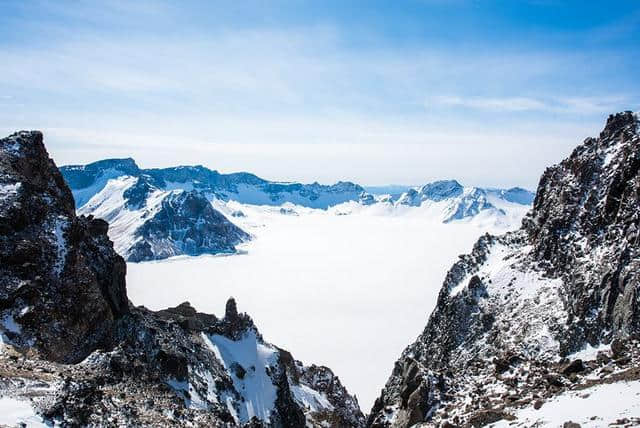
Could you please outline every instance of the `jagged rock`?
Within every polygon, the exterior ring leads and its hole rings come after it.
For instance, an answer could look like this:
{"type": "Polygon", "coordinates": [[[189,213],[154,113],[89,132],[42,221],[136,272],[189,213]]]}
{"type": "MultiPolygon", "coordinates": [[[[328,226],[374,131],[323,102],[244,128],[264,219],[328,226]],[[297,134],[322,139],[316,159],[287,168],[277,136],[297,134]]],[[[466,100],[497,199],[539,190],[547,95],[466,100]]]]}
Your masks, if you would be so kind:
{"type": "MultiPolygon", "coordinates": [[[[582,361],[560,364],[558,360],[589,345],[612,343],[612,353],[624,355],[625,343],[640,332],[640,194],[640,141],[638,119],[631,111],[610,116],[600,138],[589,138],[561,163],[546,170],[540,180],[532,211],[526,216],[521,229],[501,236],[486,235],[480,238],[469,255],[461,256],[447,274],[434,310],[423,333],[402,354],[368,418],[369,427],[408,427],[416,407],[424,414],[423,422],[433,425],[446,418],[469,424],[483,410],[483,400],[466,401],[468,397],[482,397],[502,388],[512,392],[505,396],[504,406],[515,406],[521,401],[518,397],[533,394],[546,398],[579,384],[576,373],[587,369],[582,361]],[[410,404],[405,397],[408,385],[416,389],[422,387],[424,399],[410,404]],[[422,376],[418,386],[413,384],[414,374],[401,369],[408,364],[415,365],[422,376]],[[505,355],[519,356],[517,364],[507,363],[505,355]],[[560,374],[564,371],[572,382],[563,381],[560,374]]],[[[637,356],[626,356],[620,359],[622,366],[638,364],[637,356]]],[[[604,379],[613,376],[609,367],[599,369],[604,379]]],[[[604,364],[602,356],[595,364],[604,364]]]]}
{"type": "Polygon", "coordinates": [[[198,312],[188,302],[157,312],[132,306],[126,296],[124,259],[117,255],[107,236],[108,226],[105,221],[76,215],[72,195],[54,164],[48,157],[39,132],[20,132],[0,141],[0,374],[0,388],[3,396],[28,401],[45,423],[66,426],[135,426],[288,427],[294,428],[306,426],[363,427],[365,422],[356,399],[349,395],[336,376],[327,367],[305,366],[288,353],[264,341],[250,317],[238,312],[235,300],[228,300],[224,319],[198,312]]]}
{"type": "Polygon", "coordinates": [[[501,411],[493,410],[482,410],[471,415],[468,421],[468,425],[475,428],[478,427],[482,427],[501,420],[512,420],[515,418],[513,416],[507,413],[501,411]]]}
{"type": "Polygon", "coordinates": [[[581,372],[585,370],[585,368],[582,360],[580,359],[576,359],[567,364],[562,370],[562,374],[566,375],[570,375],[572,374],[581,372]]]}
{"type": "Polygon", "coordinates": [[[627,347],[623,339],[619,338],[615,338],[611,343],[611,350],[613,358],[616,359],[623,357],[626,353],[627,351],[627,347]]]}
{"type": "Polygon", "coordinates": [[[92,218],[76,217],[72,195],[44,147],[42,133],[22,131],[0,140],[0,279],[0,309],[5,328],[3,334],[11,337],[9,342],[19,347],[28,345],[29,349],[50,360],[70,363],[80,361],[99,346],[108,346],[116,320],[129,312],[125,283],[126,266],[123,259],[115,253],[107,236],[105,222],[92,218]]]}

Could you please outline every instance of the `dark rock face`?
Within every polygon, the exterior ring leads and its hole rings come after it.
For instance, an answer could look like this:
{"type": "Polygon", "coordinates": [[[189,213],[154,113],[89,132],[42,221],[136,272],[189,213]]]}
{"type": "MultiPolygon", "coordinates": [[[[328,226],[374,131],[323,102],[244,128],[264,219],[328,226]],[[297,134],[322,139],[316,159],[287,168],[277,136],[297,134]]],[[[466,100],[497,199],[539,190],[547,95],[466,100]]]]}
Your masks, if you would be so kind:
{"type": "Polygon", "coordinates": [[[103,346],[110,341],[111,332],[116,320],[128,312],[125,279],[126,266],[123,259],[115,253],[106,235],[107,225],[101,220],[76,216],[71,193],[44,147],[41,132],[19,132],[0,140],[0,233],[0,275],[2,282],[0,289],[0,309],[4,318],[12,320],[20,326],[20,334],[15,334],[16,344],[32,344],[31,348],[45,358],[62,362],[78,362],[99,346],[103,346]]]}
{"type": "Polygon", "coordinates": [[[638,120],[630,111],[610,116],[599,138],[589,138],[560,164],[546,170],[541,179],[533,211],[523,224],[535,248],[534,258],[546,265],[553,275],[561,276],[566,285],[567,297],[573,303],[568,308],[572,328],[566,340],[567,351],[573,350],[584,342],[597,343],[616,333],[629,334],[640,331],[640,297],[638,287],[640,280],[640,139],[638,135],[638,120]]]}
{"type": "MultiPolygon", "coordinates": [[[[20,132],[0,141],[0,390],[3,396],[28,402],[45,423],[66,426],[136,426],[287,427],[296,428],[305,426],[362,427],[365,420],[354,397],[350,396],[333,373],[326,367],[306,367],[287,352],[265,342],[249,316],[239,312],[233,299],[227,302],[225,318],[198,312],[188,303],[157,312],[132,306],[126,297],[124,260],[116,254],[107,236],[108,224],[102,220],[75,215],[73,198],[62,177],[46,153],[40,132],[20,132]]],[[[195,199],[181,205],[206,214],[208,208],[195,199]]],[[[173,218],[181,218],[181,213],[176,211],[173,218]]]]}
{"type": "Polygon", "coordinates": [[[163,199],[158,211],[136,231],[135,236],[140,238],[128,252],[127,260],[137,262],[146,260],[161,259],[177,255],[190,255],[232,253],[236,251],[235,245],[249,239],[249,235],[226,219],[226,217],[212,207],[209,201],[198,192],[186,192],[172,193],[163,199]]]}
{"type": "Polygon", "coordinates": [[[589,138],[560,164],[546,170],[541,179],[532,211],[525,218],[521,230],[501,236],[483,236],[476,243],[471,254],[460,257],[447,274],[434,311],[423,333],[403,353],[368,418],[368,427],[407,427],[417,423],[481,426],[496,420],[511,418],[509,410],[567,390],[625,377],[637,379],[640,355],[614,357],[625,342],[632,341],[640,332],[639,229],[640,197],[640,143],[638,118],[629,111],[611,116],[599,138],[589,138]],[[569,360],[564,357],[589,345],[595,345],[611,343],[611,355],[600,355],[593,361],[569,360]],[[607,365],[612,357],[624,364],[624,376],[615,377],[607,365]],[[601,380],[586,379],[588,373],[598,373],[601,380]]]}

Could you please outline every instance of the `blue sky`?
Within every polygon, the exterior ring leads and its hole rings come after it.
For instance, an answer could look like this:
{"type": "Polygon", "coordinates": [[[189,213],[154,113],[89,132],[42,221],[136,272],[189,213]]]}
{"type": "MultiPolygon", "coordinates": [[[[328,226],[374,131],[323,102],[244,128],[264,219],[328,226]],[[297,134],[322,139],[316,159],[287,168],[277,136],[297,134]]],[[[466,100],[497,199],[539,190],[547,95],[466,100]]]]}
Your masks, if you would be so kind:
{"type": "Polygon", "coordinates": [[[417,184],[440,178],[457,178],[466,184],[534,187],[543,169],[567,155],[583,138],[598,133],[610,112],[640,108],[640,2],[422,0],[398,2],[291,1],[221,2],[102,1],[4,1],[0,5],[0,128],[5,134],[17,129],[43,129],[51,155],[60,164],[86,162],[106,157],[133,156],[143,167],[199,163],[225,172],[247,170],[272,179],[332,182],[343,178],[366,184],[402,183],[417,184]]]}

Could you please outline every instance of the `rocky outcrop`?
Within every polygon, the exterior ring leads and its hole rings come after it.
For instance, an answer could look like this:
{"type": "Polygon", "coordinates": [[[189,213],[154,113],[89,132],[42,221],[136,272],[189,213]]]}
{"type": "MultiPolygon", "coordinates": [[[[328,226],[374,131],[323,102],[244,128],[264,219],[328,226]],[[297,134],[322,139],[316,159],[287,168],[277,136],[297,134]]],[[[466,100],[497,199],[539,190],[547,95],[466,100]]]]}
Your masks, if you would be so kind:
{"type": "Polygon", "coordinates": [[[637,117],[631,111],[610,116],[599,138],[589,138],[560,164],[546,170],[541,179],[533,211],[523,225],[534,248],[532,258],[544,265],[551,275],[561,277],[565,285],[566,297],[571,304],[567,308],[571,328],[564,340],[565,352],[575,350],[585,342],[597,343],[618,334],[629,334],[640,331],[640,219],[640,141],[637,117]]]}
{"type": "Polygon", "coordinates": [[[434,311],[423,333],[403,352],[368,419],[368,427],[408,427],[413,425],[480,426],[502,419],[509,419],[516,408],[539,402],[567,390],[585,388],[600,382],[607,383],[640,378],[640,353],[637,348],[640,282],[638,276],[640,243],[637,236],[639,227],[640,145],[638,118],[629,111],[611,116],[599,137],[588,139],[560,164],[546,170],[541,179],[532,211],[526,217],[520,230],[500,236],[485,235],[476,243],[471,254],[462,256],[447,274],[434,311]],[[587,361],[573,357],[574,352],[599,347],[609,349],[587,361]],[[624,358],[615,352],[621,347],[625,349],[624,358]]]}
{"type": "Polygon", "coordinates": [[[40,132],[20,132],[0,141],[0,393],[3,397],[29,403],[37,419],[44,423],[65,426],[139,426],[296,427],[309,426],[362,427],[365,420],[354,397],[350,396],[333,373],[327,367],[305,366],[286,352],[266,342],[248,315],[239,313],[234,299],[229,300],[224,318],[198,312],[188,303],[157,312],[132,306],[126,297],[124,260],[117,255],[107,236],[108,224],[102,220],[76,215],[71,193],[45,149],[40,132]]]}
{"type": "Polygon", "coordinates": [[[109,344],[115,322],[129,311],[125,285],[126,266],[124,260],[114,252],[106,233],[108,226],[104,221],[87,217],[76,217],[72,195],[54,164],[45,151],[41,132],[19,132],[0,140],[0,279],[0,307],[5,328],[3,334],[7,341],[27,347],[38,356],[55,361],[72,363],[80,360],[97,347],[109,344]]]}

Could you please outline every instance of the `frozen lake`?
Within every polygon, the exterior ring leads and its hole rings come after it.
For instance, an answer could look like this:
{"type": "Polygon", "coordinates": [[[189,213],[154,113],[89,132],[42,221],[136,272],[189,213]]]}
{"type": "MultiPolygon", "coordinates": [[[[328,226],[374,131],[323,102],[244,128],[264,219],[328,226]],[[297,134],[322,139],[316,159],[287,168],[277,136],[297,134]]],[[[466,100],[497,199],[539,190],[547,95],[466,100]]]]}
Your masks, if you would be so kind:
{"type": "Polygon", "coordinates": [[[266,211],[255,208],[243,221],[245,229],[257,237],[242,247],[246,254],[222,257],[209,256],[183,257],[162,261],[128,265],[127,279],[129,295],[134,304],[160,309],[188,301],[200,311],[222,316],[227,297],[236,297],[239,310],[250,314],[266,340],[289,351],[305,364],[326,365],[334,371],[351,393],[356,394],[364,413],[369,411],[402,351],[423,329],[434,306],[446,272],[462,253],[469,252],[474,242],[488,228],[472,223],[443,224],[438,221],[418,216],[390,216],[357,214],[341,216],[311,210],[300,215],[283,215],[275,210],[266,211]]]}

